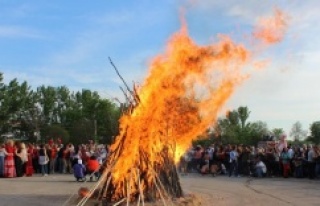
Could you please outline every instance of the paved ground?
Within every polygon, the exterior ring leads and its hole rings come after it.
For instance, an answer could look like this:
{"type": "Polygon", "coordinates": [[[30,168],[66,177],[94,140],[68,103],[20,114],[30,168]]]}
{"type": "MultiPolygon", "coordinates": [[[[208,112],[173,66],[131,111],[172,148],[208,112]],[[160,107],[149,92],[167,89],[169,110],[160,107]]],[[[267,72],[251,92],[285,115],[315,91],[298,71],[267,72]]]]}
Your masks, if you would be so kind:
{"type": "Polygon", "coordinates": [[[62,206],[72,195],[77,196],[78,189],[82,186],[87,186],[89,187],[93,185],[93,183],[82,183],[76,182],[71,174],[66,175],[55,174],[44,177],[40,175],[35,175],[32,177],[25,177],[8,179],[0,178],[0,206],[55,206],[62,206]]]}
{"type": "MultiPolygon", "coordinates": [[[[243,177],[239,178],[232,178],[221,176],[216,177],[206,176],[202,176],[195,174],[181,177],[181,182],[185,191],[191,193],[201,196],[204,200],[206,205],[228,206],[237,205],[243,206],[248,205],[256,206],[261,205],[275,206],[279,205],[320,205],[320,180],[315,180],[311,181],[307,179],[289,179],[275,178],[253,179],[243,177]]],[[[26,177],[11,179],[0,179],[0,206],[57,206],[62,206],[71,196],[76,197],[78,189],[82,186],[92,187],[94,183],[81,183],[75,182],[72,175],[52,175],[45,177],[37,175],[32,177],[26,177]]]]}
{"type": "Polygon", "coordinates": [[[253,178],[247,178],[243,177],[239,178],[222,176],[216,177],[193,175],[189,175],[181,178],[185,190],[194,193],[201,195],[206,202],[206,205],[229,206],[234,205],[245,206],[250,205],[255,206],[262,205],[260,206],[293,205],[299,206],[302,205],[320,205],[320,181],[318,180],[299,179],[291,178],[287,179],[279,178],[265,178],[261,179],[253,178]]]}

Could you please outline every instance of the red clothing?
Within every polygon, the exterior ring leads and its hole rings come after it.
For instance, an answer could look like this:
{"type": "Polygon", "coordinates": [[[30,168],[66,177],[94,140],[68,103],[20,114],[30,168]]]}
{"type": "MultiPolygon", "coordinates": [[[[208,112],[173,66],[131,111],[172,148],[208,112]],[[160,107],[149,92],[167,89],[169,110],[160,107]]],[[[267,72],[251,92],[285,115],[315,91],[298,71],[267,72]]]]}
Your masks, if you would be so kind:
{"type": "Polygon", "coordinates": [[[283,177],[287,178],[289,176],[290,170],[290,163],[283,163],[283,177]]]}
{"type": "Polygon", "coordinates": [[[48,143],[51,147],[52,146],[54,142],[53,143],[53,139],[50,139],[48,143]]]}
{"type": "Polygon", "coordinates": [[[87,162],[87,166],[86,167],[88,172],[93,172],[98,170],[100,166],[98,161],[96,160],[89,159],[87,162]]]}
{"type": "Polygon", "coordinates": [[[4,172],[4,176],[8,178],[16,177],[16,172],[14,158],[15,152],[15,148],[11,146],[6,146],[5,148],[7,153],[8,153],[6,157],[5,158],[5,163],[4,167],[5,171],[4,172]]]}
{"type": "Polygon", "coordinates": [[[63,159],[69,159],[70,157],[70,150],[69,149],[65,149],[65,151],[63,153],[63,159]]]}
{"type": "Polygon", "coordinates": [[[56,147],[53,147],[51,150],[50,158],[53,159],[55,159],[57,155],[58,150],[57,149],[56,147]]]}
{"type": "Polygon", "coordinates": [[[32,153],[33,153],[32,157],[35,159],[37,159],[39,155],[38,154],[38,149],[34,148],[33,149],[32,153]]]}
{"type": "Polygon", "coordinates": [[[81,156],[81,157],[83,164],[86,164],[89,159],[88,155],[86,154],[86,150],[84,149],[82,149],[80,154],[81,156]]]}
{"type": "Polygon", "coordinates": [[[26,164],[26,176],[32,176],[34,172],[33,167],[33,161],[32,163],[33,155],[33,148],[29,148],[27,151],[28,155],[28,160],[26,164]]]}

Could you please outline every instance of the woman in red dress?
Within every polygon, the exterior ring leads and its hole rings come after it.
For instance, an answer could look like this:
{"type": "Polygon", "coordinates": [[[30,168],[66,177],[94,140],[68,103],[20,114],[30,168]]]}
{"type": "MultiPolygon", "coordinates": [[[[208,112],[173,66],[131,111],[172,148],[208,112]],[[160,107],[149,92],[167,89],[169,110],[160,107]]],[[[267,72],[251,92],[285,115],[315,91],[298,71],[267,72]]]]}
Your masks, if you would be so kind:
{"type": "Polygon", "coordinates": [[[5,147],[7,154],[5,158],[5,164],[4,169],[5,167],[4,176],[4,177],[11,178],[16,177],[16,172],[14,159],[15,151],[16,150],[14,146],[14,142],[12,140],[8,140],[6,145],[5,147]]]}
{"type": "Polygon", "coordinates": [[[33,146],[34,145],[30,144],[29,143],[27,151],[28,159],[26,165],[26,176],[32,176],[34,171],[33,168],[33,146]]]}

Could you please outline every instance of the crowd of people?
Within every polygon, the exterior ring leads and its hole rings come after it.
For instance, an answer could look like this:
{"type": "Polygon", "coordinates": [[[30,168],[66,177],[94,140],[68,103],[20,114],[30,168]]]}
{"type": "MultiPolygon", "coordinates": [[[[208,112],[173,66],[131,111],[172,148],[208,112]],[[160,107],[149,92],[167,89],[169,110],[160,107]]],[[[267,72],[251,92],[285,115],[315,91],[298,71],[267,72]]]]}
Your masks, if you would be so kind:
{"type": "Polygon", "coordinates": [[[199,145],[190,149],[181,157],[180,168],[182,174],[186,174],[189,172],[198,172],[202,174],[211,174],[215,176],[218,174],[222,174],[239,177],[244,176],[267,177],[285,177],[308,178],[312,179],[316,178],[320,178],[320,146],[314,145],[288,145],[284,134],[280,139],[279,143],[272,146],[257,147],[244,145],[212,145],[206,148],[199,145]]]}
{"type": "MultiPolygon", "coordinates": [[[[200,145],[191,148],[181,157],[179,168],[182,175],[192,172],[198,172],[204,175],[211,174],[214,176],[221,174],[238,177],[243,176],[268,177],[291,177],[302,178],[306,177],[311,179],[320,178],[320,146],[314,145],[288,145],[284,135],[277,144],[272,146],[258,147],[243,145],[212,145],[206,148],[200,145]]],[[[54,143],[50,141],[46,144],[26,144],[22,142],[16,142],[9,140],[5,143],[0,145],[0,177],[12,178],[26,176],[31,176],[35,173],[41,174],[45,176],[56,173],[68,174],[73,174],[78,181],[85,181],[88,174],[90,174],[90,181],[94,176],[97,180],[100,175],[100,168],[102,164],[108,157],[109,149],[109,145],[100,145],[94,144],[92,140],[87,144],[83,144],[75,146],[71,144],[54,143]]]]}
{"type": "MultiPolygon", "coordinates": [[[[41,176],[48,176],[49,174],[60,173],[66,174],[67,173],[73,174],[78,181],[84,180],[87,174],[92,174],[97,178],[99,177],[99,170],[100,166],[107,157],[109,148],[107,145],[99,145],[95,144],[91,141],[87,144],[83,144],[76,146],[72,144],[62,144],[61,142],[55,143],[51,140],[48,144],[26,144],[22,142],[14,142],[13,140],[9,140],[5,143],[0,145],[0,177],[10,178],[26,176],[31,176],[35,173],[43,174],[41,176]]],[[[91,181],[93,176],[91,175],[91,181]]]]}

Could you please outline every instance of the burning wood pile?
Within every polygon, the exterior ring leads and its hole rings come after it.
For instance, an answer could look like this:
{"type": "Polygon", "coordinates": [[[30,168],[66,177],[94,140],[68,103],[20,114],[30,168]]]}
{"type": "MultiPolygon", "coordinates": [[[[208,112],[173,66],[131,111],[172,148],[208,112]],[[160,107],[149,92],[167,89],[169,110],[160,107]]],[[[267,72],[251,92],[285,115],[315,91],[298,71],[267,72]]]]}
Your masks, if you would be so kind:
{"type": "Polygon", "coordinates": [[[243,45],[234,43],[230,38],[223,35],[218,43],[206,46],[198,46],[188,35],[187,28],[184,23],[181,30],[175,34],[169,41],[165,53],[154,58],[150,65],[149,75],[140,87],[135,86],[132,92],[127,86],[128,93],[127,99],[130,103],[129,109],[122,117],[120,121],[120,133],[111,147],[111,155],[105,165],[105,169],[98,183],[92,191],[98,191],[95,195],[101,201],[111,205],[131,204],[138,205],[143,205],[147,202],[154,202],[161,201],[165,206],[175,198],[181,198],[183,194],[176,168],[176,164],[182,155],[190,146],[193,139],[207,130],[208,126],[214,123],[219,112],[234,90],[247,76],[242,74],[242,70],[249,62],[251,55],[243,45]]]}

